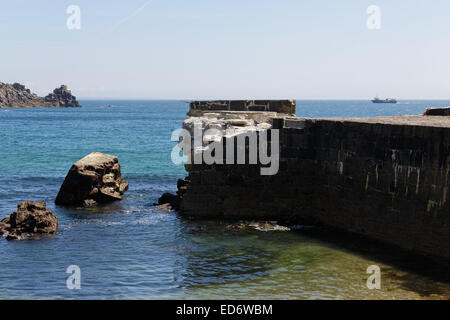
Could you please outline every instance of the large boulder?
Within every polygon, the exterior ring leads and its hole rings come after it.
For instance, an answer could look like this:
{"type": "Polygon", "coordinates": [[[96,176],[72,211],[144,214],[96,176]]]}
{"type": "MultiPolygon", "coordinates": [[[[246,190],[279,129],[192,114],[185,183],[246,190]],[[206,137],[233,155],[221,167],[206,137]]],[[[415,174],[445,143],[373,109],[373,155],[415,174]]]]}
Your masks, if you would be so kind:
{"type": "Polygon", "coordinates": [[[55,201],[57,205],[93,206],[99,203],[105,203],[117,200],[121,200],[124,192],[128,190],[128,182],[122,178],[121,174],[120,165],[116,156],[104,154],[97,152],[93,152],[72,165],[62,185],[55,201]]]}
{"type": "Polygon", "coordinates": [[[0,223],[0,233],[8,240],[19,240],[31,238],[38,238],[44,235],[56,234],[58,225],[58,219],[51,211],[46,208],[46,202],[40,202],[28,201],[18,204],[18,209],[9,216],[5,217],[0,223]]]}

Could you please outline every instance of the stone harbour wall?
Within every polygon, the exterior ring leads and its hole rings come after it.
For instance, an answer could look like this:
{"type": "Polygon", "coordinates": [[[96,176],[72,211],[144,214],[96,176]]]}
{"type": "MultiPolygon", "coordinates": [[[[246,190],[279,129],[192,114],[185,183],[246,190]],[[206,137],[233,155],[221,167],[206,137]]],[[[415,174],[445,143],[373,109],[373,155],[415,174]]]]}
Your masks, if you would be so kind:
{"type": "Polygon", "coordinates": [[[199,114],[199,111],[206,111],[213,112],[218,110],[225,111],[239,111],[243,112],[250,111],[255,111],[274,112],[295,115],[296,103],[294,100],[218,100],[214,101],[194,101],[190,103],[190,108],[189,115],[195,116],[199,114]]]}
{"type": "Polygon", "coordinates": [[[320,224],[348,231],[383,241],[420,254],[450,261],[450,206],[449,199],[450,141],[450,120],[445,117],[412,116],[363,119],[305,119],[290,117],[274,117],[271,122],[272,127],[280,130],[280,171],[274,176],[261,176],[259,165],[187,165],[189,174],[183,187],[180,213],[190,216],[227,219],[253,219],[278,220],[295,223],[320,224]]]}

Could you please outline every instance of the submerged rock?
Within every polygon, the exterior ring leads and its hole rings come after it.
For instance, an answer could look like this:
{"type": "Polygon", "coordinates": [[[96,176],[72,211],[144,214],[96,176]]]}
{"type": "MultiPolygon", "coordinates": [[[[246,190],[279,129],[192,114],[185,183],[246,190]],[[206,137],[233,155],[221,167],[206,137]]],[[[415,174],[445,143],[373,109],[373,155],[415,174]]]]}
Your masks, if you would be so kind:
{"type": "Polygon", "coordinates": [[[178,190],[176,194],[166,193],[165,193],[158,199],[158,203],[156,205],[156,209],[158,210],[165,211],[169,211],[174,210],[179,211],[181,207],[181,203],[182,201],[183,195],[186,191],[189,183],[189,180],[185,179],[179,179],[177,182],[177,186],[178,190]]]}
{"type": "Polygon", "coordinates": [[[122,196],[128,189],[128,182],[122,178],[121,174],[120,165],[116,156],[93,152],[72,165],[62,185],[55,201],[57,205],[93,206],[99,203],[105,203],[123,199],[122,196]]]}
{"type": "Polygon", "coordinates": [[[156,210],[161,211],[167,212],[171,212],[173,209],[171,205],[169,204],[171,203],[164,203],[166,204],[156,205],[156,210]]]}
{"type": "Polygon", "coordinates": [[[158,204],[156,208],[158,210],[168,211],[172,210],[176,210],[180,209],[181,199],[178,194],[164,193],[158,200],[158,204]]]}
{"type": "Polygon", "coordinates": [[[58,219],[51,211],[46,208],[46,204],[44,201],[40,202],[29,201],[18,204],[18,209],[9,216],[5,217],[0,223],[0,233],[8,240],[18,240],[34,238],[40,238],[38,236],[55,234],[57,231],[58,223],[58,219]]]}
{"type": "Polygon", "coordinates": [[[250,229],[254,229],[260,231],[266,232],[271,231],[289,231],[292,229],[291,228],[284,226],[278,225],[277,221],[240,221],[242,222],[227,225],[225,229],[232,231],[238,231],[250,229]]]}
{"type": "Polygon", "coordinates": [[[249,227],[253,228],[259,231],[265,231],[263,232],[272,231],[288,231],[292,230],[288,227],[279,225],[276,221],[264,221],[260,222],[254,222],[248,223],[249,227]]]}

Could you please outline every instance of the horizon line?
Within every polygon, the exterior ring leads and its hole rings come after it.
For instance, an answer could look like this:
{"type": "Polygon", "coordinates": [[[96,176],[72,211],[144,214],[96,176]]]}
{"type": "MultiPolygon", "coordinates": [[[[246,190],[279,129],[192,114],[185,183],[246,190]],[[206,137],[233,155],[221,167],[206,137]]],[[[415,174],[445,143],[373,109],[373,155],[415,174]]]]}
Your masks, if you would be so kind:
{"type": "MultiPolygon", "coordinates": [[[[90,100],[94,101],[99,100],[117,100],[140,101],[181,101],[185,102],[194,101],[210,101],[243,100],[284,100],[307,101],[370,101],[374,98],[363,99],[363,98],[304,98],[299,99],[297,98],[147,98],[125,97],[77,97],[78,100],[90,100]]],[[[405,99],[395,99],[398,101],[450,101],[450,98],[437,99],[435,98],[422,98],[418,99],[410,98],[405,99]]]]}

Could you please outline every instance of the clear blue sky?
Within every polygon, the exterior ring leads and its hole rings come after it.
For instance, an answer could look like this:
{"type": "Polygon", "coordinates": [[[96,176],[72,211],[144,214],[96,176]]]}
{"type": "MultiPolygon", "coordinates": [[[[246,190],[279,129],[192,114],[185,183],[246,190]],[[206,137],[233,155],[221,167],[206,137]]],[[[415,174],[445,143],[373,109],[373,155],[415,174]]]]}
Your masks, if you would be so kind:
{"type": "Polygon", "coordinates": [[[109,1],[95,0],[44,0],[30,1],[2,1],[0,13],[0,82],[23,82],[38,94],[46,94],[60,84],[67,83],[77,97],[92,98],[112,97],[119,98],[286,98],[309,99],[367,99],[376,95],[406,99],[450,99],[450,1],[446,0],[341,0],[225,0],[153,0],[139,11],[148,0],[109,1]],[[72,4],[81,7],[81,29],[69,31],[66,26],[67,7],[72,4]],[[378,5],[381,9],[381,30],[369,30],[366,25],[367,15],[366,10],[369,5],[378,5]]]}

